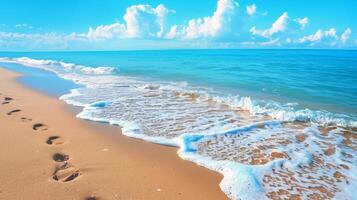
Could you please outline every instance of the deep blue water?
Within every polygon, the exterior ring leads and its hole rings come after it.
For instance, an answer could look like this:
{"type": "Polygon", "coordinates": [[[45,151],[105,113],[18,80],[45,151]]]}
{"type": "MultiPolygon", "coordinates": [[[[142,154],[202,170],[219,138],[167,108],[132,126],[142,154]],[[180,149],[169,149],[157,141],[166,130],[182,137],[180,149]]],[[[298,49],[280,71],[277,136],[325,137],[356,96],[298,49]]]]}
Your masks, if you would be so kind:
{"type": "Polygon", "coordinates": [[[298,108],[308,108],[316,110],[326,110],[339,113],[357,113],[357,51],[345,50],[172,50],[168,51],[128,51],[80,52],[60,52],[0,53],[0,57],[28,57],[36,59],[48,59],[90,66],[106,66],[115,67],[119,74],[151,79],[178,82],[186,82],[190,85],[208,87],[224,93],[237,94],[265,100],[272,100],[284,103],[298,103],[298,108]]]}

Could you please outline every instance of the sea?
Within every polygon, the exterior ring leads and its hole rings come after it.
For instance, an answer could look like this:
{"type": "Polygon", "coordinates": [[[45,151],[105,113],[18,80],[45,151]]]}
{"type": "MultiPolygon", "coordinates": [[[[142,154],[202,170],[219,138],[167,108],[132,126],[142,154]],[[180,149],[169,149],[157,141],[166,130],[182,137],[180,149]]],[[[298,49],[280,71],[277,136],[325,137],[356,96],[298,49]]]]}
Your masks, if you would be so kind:
{"type": "Polygon", "coordinates": [[[120,126],[124,135],[150,142],[177,147],[181,158],[221,173],[224,177],[220,184],[221,189],[230,199],[320,199],[357,199],[353,192],[357,187],[357,50],[263,49],[237,49],[235,50],[173,50],[129,51],[49,52],[0,52],[0,66],[27,74],[20,80],[26,85],[55,96],[71,105],[80,106],[83,110],[76,116],[83,119],[107,123],[114,126],[120,126]]]}

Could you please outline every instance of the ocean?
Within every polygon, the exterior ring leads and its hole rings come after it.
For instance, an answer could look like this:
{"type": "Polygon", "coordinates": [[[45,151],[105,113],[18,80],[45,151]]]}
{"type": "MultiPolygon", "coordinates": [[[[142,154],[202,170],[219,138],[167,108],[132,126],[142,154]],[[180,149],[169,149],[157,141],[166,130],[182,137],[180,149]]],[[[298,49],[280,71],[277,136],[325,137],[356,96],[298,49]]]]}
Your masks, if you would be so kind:
{"type": "Polygon", "coordinates": [[[180,157],[224,174],[220,187],[231,199],[242,199],[273,198],[277,195],[283,198],[289,198],[297,195],[304,199],[316,197],[343,199],[354,199],[352,192],[357,186],[357,131],[357,51],[349,50],[252,50],[189,50],[133,51],[69,52],[0,52],[0,65],[15,68],[22,66],[49,71],[51,75],[44,75],[23,82],[60,94],[59,98],[69,104],[84,107],[77,117],[121,126],[125,135],[165,145],[176,146],[180,157]],[[57,80],[65,78],[65,82],[57,80]]]}

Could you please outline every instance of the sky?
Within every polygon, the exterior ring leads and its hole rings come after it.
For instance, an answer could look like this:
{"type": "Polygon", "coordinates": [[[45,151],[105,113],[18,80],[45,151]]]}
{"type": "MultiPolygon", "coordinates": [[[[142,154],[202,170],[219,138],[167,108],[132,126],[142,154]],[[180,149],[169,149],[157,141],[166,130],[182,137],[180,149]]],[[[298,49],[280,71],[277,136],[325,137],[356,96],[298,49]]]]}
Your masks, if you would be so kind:
{"type": "Polygon", "coordinates": [[[121,50],[210,48],[214,49],[237,48],[320,48],[357,49],[357,0],[196,0],[192,1],[172,0],[65,0],[58,1],[38,0],[0,0],[0,51],[68,51],[77,50],[121,50]]]}

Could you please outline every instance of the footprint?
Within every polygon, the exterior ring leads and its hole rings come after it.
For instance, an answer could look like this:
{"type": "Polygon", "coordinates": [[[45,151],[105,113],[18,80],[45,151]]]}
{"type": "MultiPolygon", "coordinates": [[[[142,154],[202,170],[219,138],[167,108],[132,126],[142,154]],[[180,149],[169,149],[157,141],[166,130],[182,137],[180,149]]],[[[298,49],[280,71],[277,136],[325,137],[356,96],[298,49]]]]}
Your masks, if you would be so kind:
{"type": "Polygon", "coordinates": [[[37,123],[33,125],[33,130],[39,130],[43,131],[48,130],[48,126],[44,124],[40,123],[37,123]]]}
{"type": "Polygon", "coordinates": [[[24,117],[21,117],[21,121],[24,122],[32,121],[32,119],[24,117]]]}
{"type": "Polygon", "coordinates": [[[67,182],[75,180],[75,179],[81,175],[80,171],[74,167],[70,165],[67,163],[64,164],[64,165],[57,167],[56,168],[54,173],[53,174],[52,178],[57,181],[62,182],[67,182]]]}
{"type": "Polygon", "coordinates": [[[3,105],[11,103],[9,102],[11,101],[14,99],[10,97],[4,97],[4,101],[2,103],[3,105]]]}
{"type": "Polygon", "coordinates": [[[52,157],[55,162],[62,162],[67,161],[69,160],[69,156],[65,154],[59,153],[57,153],[52,156],[52,157]]]}
{"type": "Polygon", "coordinates": [[[64,141],[61,137],[57,136],[52,136],[48,138],[46,142],[48,145],[59,145],[64,143],[64,141]]]}
{"type": "Polygon", "coordinates": [[[15,113],[17,113],[21,111],[20,109],[16,109],[14,110],[13,110],[7,113],[7,115],[11,115],[15,113]]]}
{"type": "Polygon", "coordinates": [[[100,199],[96,197],[91,195],[92,196],[90,196],[84,199],[87,200],[98,200],[100,199]]]}

